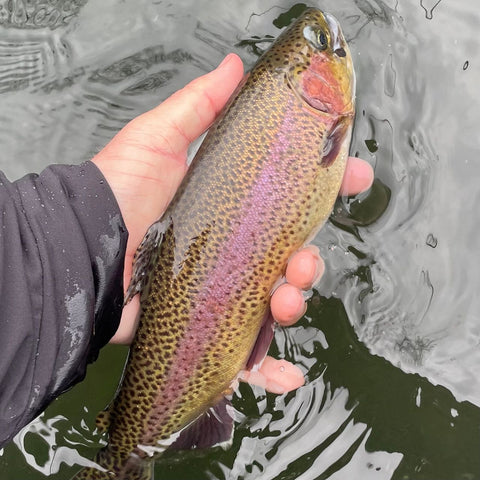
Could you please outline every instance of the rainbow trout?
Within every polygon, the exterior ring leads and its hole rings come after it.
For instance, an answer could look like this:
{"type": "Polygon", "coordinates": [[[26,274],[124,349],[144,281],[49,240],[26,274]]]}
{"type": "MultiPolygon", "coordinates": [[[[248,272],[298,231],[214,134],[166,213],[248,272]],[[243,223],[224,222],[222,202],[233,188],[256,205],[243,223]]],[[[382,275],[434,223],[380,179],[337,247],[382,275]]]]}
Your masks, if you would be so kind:
{"type": "Polygon", "coordinates": [[[168,448],[205,447],[231,439],[233,425],[225,395],[241,370],[262,360],[272,338],[273,322],[269,309],[272,288],[285,269],[288,258],[307,241],[329,216],[340,187],[348,154],[354,111],[354,74],[351,57],[338,23],[332,16],[309,8],[266,51],[234,94],[208,133],[175,197],[161,219],[150,228],[137,252],[129,297],[141,291],[141,317],[119,392],[104,416],[109,434],[109,443],[95,458],[99,468],[84,468],[75,479],[151,479],[151,457],[168,448]]]}

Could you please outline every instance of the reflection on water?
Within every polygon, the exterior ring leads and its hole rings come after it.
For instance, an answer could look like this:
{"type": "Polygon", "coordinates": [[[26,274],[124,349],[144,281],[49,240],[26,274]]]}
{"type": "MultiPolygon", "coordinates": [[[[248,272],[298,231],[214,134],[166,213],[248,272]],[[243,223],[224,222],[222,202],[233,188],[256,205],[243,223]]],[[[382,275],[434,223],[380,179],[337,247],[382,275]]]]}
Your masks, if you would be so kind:
{"type": "MultiPolygon", "coordinates": [[[[307,373],[308,385],[286,396],[276,396],[242,385],[234,401],[238,419],[232,448],[167,454],[156,465],[156,478],[173,479],[373,479],[480,480],[480,382],[477,372],[480,364],[479,269],[474,268],[479,224],[476,212],[480,194],[478,183],[479,65],[480,40],[476,32],[480,9],[468,0],[325,0],[321,6],[339,18],[352,49],[357,75],[357,115],[351,151],[373,163],[377,179],[371,192],[337,202],[332,220],[316,239],[326,261],[327,272],[299,326],[277,332],[272,353],[295,362],[307,373]]],[[[215,67],[230,50],[239,53],[248,67],[304,5],[290,1],[211,1],[170,3],[151,0],[128,2],[90,0],[52,1],[0,0],[0,166],[12,179],[55,162],[78,163],[94,154],[131,118],[153,106],[194,77],[215,67]]],[[[0,454],[1,479],[69,478],[75,470],[67,465],[87,463],[103,440],[95,431],[94,414],[110,400],[126,352],[109,346],[83,383],[54,403],[45,413],[0,454]]]]}
{"type": "Polygon", "coordinates": [[[420,0],[420,4],[425,11],[425,14],[427,19],[432,19],[433,17],[433,12],[435,8],[439,5],[442,0],[420,0]]]}
{"type": "MultiPolygon", "coordinates": [[[[478,307],[475,291],[480,279],[469,267],[469,259],[475,257],[473,232],[478,230],[475,217],[461,214],[478,194],[478,187],[468,179],[477,172],[471,162],[473,150],[478,147],[478,136],[468,134],[474,115],[472,108],[478,113],[478,99],[472,92],[474,77],[467,78],[463,67],[469,52],[478,50],[478,43],[465,31],[466,17],[480,14],[465,7],[452,12],[445,2],[437,6],[432,22],[427,22],[411,11],[402,12],[404,28],[408,21],[410,28],[391,32],[388,47],[380,59],[368,59],[360,64],[360,76],[367,69],[374,69],[374,62],[380,60],[381,66],[395,72],[396,84],[394,96],[384,95],[375,106],[363,104],[363,99],[369,100],[371,87],[360,81],[359,102],[367,121],[358,124],[355,143],[361,146],[361,138],[376,138],[377,147],[371,155],[376,163],[376,174],[393,190],[388,212],[374,226],[363,231],[362,242],[352,244],[360,250],[368,249],[375,261],[370,270],[374,291],[359,302],[351,281],[343,284],[341,290],[345,297],[347,310],[360,338],[376,353],[384,356],[407,371],[421,373],[433,382],[447,386],[459,400],[468,400],[480,406],[480,383],[476,378],[476,367],[480,361],[478,307]],[[449,31],[455,32],[454,49],[451,45],[449,31]],[[470,91],[472,95],[457,95],[460,90],[470,91]],[[435,33],[442,32],[433,43],[429,41],[435,33]]],[[[392,73],[382,77],[379,73],[373,83],[377,91],[393,91],[381,86],[391,84],[392,73]]],[[[379,39],[370,39],[369,48],[380,49],[379,39]]]]}
{"type": "MultiPolygon", "coordinates": [[[[14,440],[15,445],[22,451],[25,457],[25,461],[38,472],[46,476],[55,475],[59,472],[63,464],[70,466],[94,466],[94,462],[79,455],[75,445],[61,445],[65,440],[58,434],[61,430],[61,425],[70,421],[65,417],[60,415],[45,419],[43,414],[28,425],[14,440]],[[33,451],[35,454],[29,453],[33,451]]],[[[84,428],[82,432],[76,431],[74,428],[72,433],[81,436],[83,442],[88,434],[88,428],[84,428]]]]}
{"type": "Polygon", "coordinates": [[[88,0],[70,0],[66,1],[58,0],[41,0],[37,1],[25,0],[2,0],[0,3],[0,24],[5,28],[14,28],[35,29],[48,28],[53,29],[68,25],[71,19],[77,15],[80,9],[88,0]]]}

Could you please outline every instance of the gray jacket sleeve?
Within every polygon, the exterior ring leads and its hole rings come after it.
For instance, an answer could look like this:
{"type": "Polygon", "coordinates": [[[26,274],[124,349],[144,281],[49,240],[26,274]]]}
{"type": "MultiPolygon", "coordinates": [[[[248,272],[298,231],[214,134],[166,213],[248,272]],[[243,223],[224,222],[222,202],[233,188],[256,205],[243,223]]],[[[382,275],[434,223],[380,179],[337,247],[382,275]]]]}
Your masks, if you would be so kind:
{"type": "Polygon", "coordinates": [[[57,396],[85,377],[87,364],[97,358],[99,350],[111,337],[118,327],[123,301],[123,265],[128,234],[115,199],[104,177],[93,163],[88,162],[78,166],[57,165],[48,167],[39,175],[30,174],[11,184],[0,172],[0,447],[12,438],[19,430],[36,416],[57,396]]]}

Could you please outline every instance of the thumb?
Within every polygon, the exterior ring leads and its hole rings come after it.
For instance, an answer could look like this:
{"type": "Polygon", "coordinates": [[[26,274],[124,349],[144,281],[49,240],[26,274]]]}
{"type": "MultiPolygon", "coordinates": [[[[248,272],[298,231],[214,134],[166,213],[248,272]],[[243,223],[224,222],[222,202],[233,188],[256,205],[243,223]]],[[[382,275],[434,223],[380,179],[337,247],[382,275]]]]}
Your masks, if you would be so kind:
{"type": "Polygon", "coordinates": [[[162,138],[167,140],[167,149],[169,154],[176,157],[185,153],[190,143],[200,136],[210,126],[233,92],[242,78],[243,74],[243,65],[241,59],[236,54],[229,54],[215,70],[194,80],[178,91],[157,107],[141,116],[136,120],[143,122],[151,128],[160,129],[162,138]]]}
{"type": "MultiPolygon", "coordinates": [[[[117,200],[129,234],[126,256],[124,276],[125,287],[129,284],[132,270],[132,259],[139,244],[149,226],[161,215],[173,196],[185,173],[188,145],[208,128],[233,92],[243,76],[243,64],[238,56],[232,54],[227,56],[217,69],[193,81],[152,110],[136,118],[123,128],[102,151],[97,154],[93,160],[103,173],[117,200]]],[[[115,336],[115,341],[119,342],[131,341],[135,329],[138,307],[138,299],[129,304],[124,310],[120,327],[115,336]]]]}
{"type": "Polygon", "coordinates": [[[130,121],[93,160],[104,174],[115,195],[125,222],[130,233],[129,242],[131,248],[135,249],[149,225],[160,216],[173,196],[185,173],[188,145],[208,128],[233,92],[243,75],[243,67],[241,59],[236,55],[230,53],[215,70],[193,81],[155,108],[130,121]]]}

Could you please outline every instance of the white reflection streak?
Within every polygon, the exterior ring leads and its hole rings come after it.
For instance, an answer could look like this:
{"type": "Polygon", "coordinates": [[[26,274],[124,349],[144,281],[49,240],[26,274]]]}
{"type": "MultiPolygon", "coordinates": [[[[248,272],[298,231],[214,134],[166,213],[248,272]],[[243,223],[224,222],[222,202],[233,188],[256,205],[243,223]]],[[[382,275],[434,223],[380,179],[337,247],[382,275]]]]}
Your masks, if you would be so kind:
{"type": "MultiPolygon", "coordinates": [[[[339,480],[359,478],[363,480],[390,480],[403,457],[403,454],[394,452],[392,453],[380,451],[378,452],[369,452],[365,450],[365,445],[371,433],[371,428],[363,439],[361,444],[354,454],[350,461],[342,468],[330,476],[328,480],[339,480]]],[[[303,475],[296,480],[306,480],[313,477],[307,477],[303,475]]],[[[310,470],[315,471],[317,461],[310,470]]]]}
{"type": "MultiPolygon", "coordinates": [[[[291,429],[292,433],[283,440],[275,461],[263,462],[265,470],[255,478],[264,480],[276,478],[283,472],[287,472],[289,464],[310,452],[337,432],[351,415],[351,411],[345,408],[348,397],[348,390],[341,388],[332,392],[326,391],[326,403],[322,406],[322,394],[325,388],[323,385],[318,385],[319,381],[323,383],[322,379],[303,388],[308,391],[296,396],[302,403],[299,408],[291,404],[282,407],[288,416],[270,425],[271,430],[279,430],[288,435],[291,429]],[[295,418],[303,419],[297,422],[295,426],[295,418]],[[290,425],[290,428],[285,429],[285,424],[290,425]],[[278,424],[277,429],[274,424],[278,424]]],[[[331,445],[322,452],[315,463],[324,467],[309,468],[303,476],[303,480],[310,478],[315,478],[337,460],[335,452],[339,447],[347,450],[351,445],[364,431],[367,426],[360,424],[354,426],[351,421],[348,426],[331,445]]],[[[270,445],[267,451],[271,450],[274,445],[270,445]]],[[[276,444],[279,439],[273,439],[276,444]]]]}
{"type": "Polygon", "coordinates": [[[58,446],[59,442],[57,438],[58,429],[54,426],[57,422],[68,420],[63,416],[59,415],[49,419],[44,422],[43,420],[44,414],[42,414],[21,430],[15,437],[13,441],[22,453],[26,461],[31,467],[47,476],[58,473],[62,462],[69,466],[82,466],[99,468],[99,466],[94,462],[81,456],[77,451],[71,448],[63,446],[58,446]],[[33,455],[27,452],[25,445],[25,438],[28,433],[32,433],[37,436],[40,436],[49,446],[48,455],[48,459],[43,466],[39,465],[33,455]]]}
{"type": "MultiPolygon", "coordinates": [[[[344,456],[354,443],[365,433],[366,425],[361,423],[354,424],[352,419],[336,439],[318,455],[310,468],[296,480],[308,480],[317,478],[319,474],[323,473],[344,456]]],[[[336,427],[341,428],[337,422],[336,427]]],[[[310,449],[312,444],[305,444],[310,446],[310,449]]]]}
{"type": "MultiPolygon", "coordinates": [[[[363,436],[361,443],[346,466],[334,473],[330,478],[339,480],[345,478],[358,478],[354,473],[361,471],[366,473],[360,478],[367,479],[374,475],[376,480],[389,480],[402,458],[402,454],[382,452],[365,452],[365,443],[370,434],[365,423],[355,423],[352,417],[352,409],[347,409],[348,390],[343,388],[336,389],[333,393],[325,389],[321,378],[298,390],[296,397],[285,406],[285,397],[278,397],[278,408],[285,413],[285,417],[269,423],[270,432],[282,432],[281,436],[270,437],[263,440],[249,437],[244,437],[231,472],[221,466],[226,478],[236,478],[263,480],[282,478],[282,473],[289,472],[289,465],[311,452],[322,443],[333,439],[316,458],[310,468],[296,480],[313,480],[343,457],[352,446],[363,436]],[[277,450],[276,456],[267,460],[268,453],[277,450]],[[245,471],[245,465],[253,466],[251,473],[245,471]],[[352,473],[346,476],[345,472],[352,473]]],[[[257,425],[252,425],[251,432],[258,430],[257,425]]]]}

